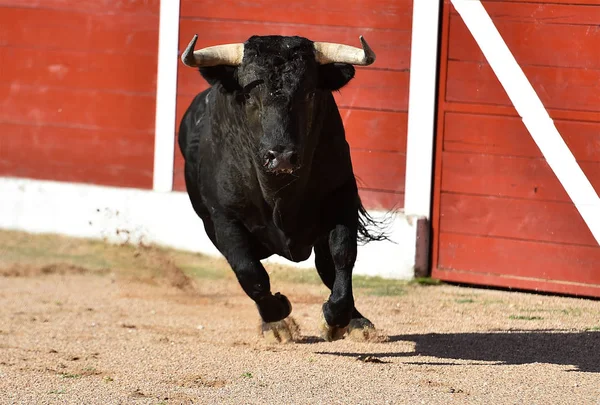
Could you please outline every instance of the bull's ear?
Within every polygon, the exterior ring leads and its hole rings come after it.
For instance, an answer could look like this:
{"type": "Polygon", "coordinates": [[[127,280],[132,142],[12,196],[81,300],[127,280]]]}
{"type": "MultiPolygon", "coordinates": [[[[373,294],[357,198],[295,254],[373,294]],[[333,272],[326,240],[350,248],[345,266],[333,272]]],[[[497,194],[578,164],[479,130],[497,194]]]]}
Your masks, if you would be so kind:
{"type": "Polygon", "coordinates": [[[338,90],[347,84],[355,75],[355,69],[353,65],[336,63],[332,64],[319,65],[319,87],[324,90],[334,91],[338,90]]]}
{"type": "Polygon", "coordinates": [[[199,68],[199,70],[204,79],[212,86],[220,83],[227,92],[234,92],[241,89],[237,81],[237,68],[232,66],[220,65],[222,66],[204,67],[199,68]]]}

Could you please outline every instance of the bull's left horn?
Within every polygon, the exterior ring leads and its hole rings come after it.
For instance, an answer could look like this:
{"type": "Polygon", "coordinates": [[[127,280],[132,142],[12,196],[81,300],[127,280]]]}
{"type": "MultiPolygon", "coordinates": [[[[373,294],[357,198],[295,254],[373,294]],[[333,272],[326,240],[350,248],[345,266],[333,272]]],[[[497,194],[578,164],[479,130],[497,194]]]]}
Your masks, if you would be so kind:
{"type": "Polygon", "coordinates": [[[360,38],[362,49],[355,47],[336,43],[314,42],[315,55],[316,59],[319,64],[339,63],[346,63],[354,65],[369,65],[375,62],[376,55],[361,35],[360,38]]]}
{"type": "Polygon", "coordinates": [[[193,67],[206,67],[222,65],[236,66],[240,65],[243,57],[244,49],[244,44],[241,43],[221,45],[209,47],[194,51],[194,50],[198,36],[196,33],[181,56],[181,60],[186,66],[193,67]]]}

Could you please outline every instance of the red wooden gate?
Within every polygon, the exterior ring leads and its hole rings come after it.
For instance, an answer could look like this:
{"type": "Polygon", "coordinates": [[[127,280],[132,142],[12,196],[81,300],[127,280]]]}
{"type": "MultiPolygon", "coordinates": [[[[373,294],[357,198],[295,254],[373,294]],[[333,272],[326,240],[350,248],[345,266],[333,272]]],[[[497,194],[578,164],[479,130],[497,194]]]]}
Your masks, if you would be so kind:
{"type": "MultiPolygon", "coordinates": [[[[600,296],[600,248],[574,205],[542,155],[468,29],[450,2],[446,0],[444,5],[435,178],[433,225],[433,276],[444,280],[583,295],[600,296]]],[[[546,108],[583,171],[596,190],[600,190],[600,61],[600,6],[585,0],[575,1],[554,0],[545,2],[483,1],[485,8],[546,108]]]]}

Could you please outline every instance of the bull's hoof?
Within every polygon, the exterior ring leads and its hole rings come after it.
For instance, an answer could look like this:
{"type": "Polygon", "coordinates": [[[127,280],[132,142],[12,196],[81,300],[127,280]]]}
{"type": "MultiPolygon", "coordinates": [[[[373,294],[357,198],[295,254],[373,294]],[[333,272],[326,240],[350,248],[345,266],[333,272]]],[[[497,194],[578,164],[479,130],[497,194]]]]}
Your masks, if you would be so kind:
{"type": "Polygon", "coordinates": [[[298,325],[292,317],[289,317],[280,321],[272,322],[262,322],[261,331],[266,342],[271,343],[289,343],[300,339],[300,330],[298,325]]]}
{"type": "Polygon", "coordinates": [[[342,339],[348,330],[348,327],[338,327],[329,325],[322,314],[320,326],[320,334],[323,339],[329,342],[342,339]]]}
{"type": "Polygon", "coordinates": [[[377,331],[373,323],[366,318],[355,318],[351,320],[348,329],[348,335],[349,339],[359,342],[383,342],[388,340],[387,336],[384,335],[377,331]]]}

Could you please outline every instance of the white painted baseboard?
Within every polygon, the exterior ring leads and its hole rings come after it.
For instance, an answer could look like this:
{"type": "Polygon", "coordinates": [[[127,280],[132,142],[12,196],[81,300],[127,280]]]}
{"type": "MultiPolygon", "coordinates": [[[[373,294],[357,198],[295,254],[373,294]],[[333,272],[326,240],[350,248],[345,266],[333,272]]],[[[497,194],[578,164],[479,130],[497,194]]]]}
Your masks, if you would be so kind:
{"type": "MultiPolygon", "coordinates": [[[[110,242],[150,243],[212,255],[219,255],[218,251],[212,244],[205,233],[202,222],[194,213],[186,193],[180,192],[163,193],[154,191],[24,179],[0,177],[0,228],[37,233],[53,233],[77,237],[104,239],[110,242]]],[[[360,274],[402,279],[412,279],[415,253],[416,225],[399,212],[392,219],[389,229],[393,242],[373,242],[359,248],[355,274],[360,274]]],[[[313,256],[308,260],[296,265],[280,257],[271,257],[268,261],[305,267],[313,267],[313,256]]],[[[369,212],[376,218],[382,218],[383,212],[369,212]]]]}

